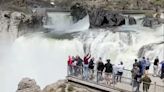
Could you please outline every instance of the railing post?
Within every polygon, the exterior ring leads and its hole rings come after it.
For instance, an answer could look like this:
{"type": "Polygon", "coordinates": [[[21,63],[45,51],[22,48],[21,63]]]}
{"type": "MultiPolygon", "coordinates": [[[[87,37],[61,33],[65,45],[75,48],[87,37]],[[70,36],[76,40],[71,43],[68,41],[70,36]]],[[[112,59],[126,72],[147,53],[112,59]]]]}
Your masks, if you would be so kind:
{"type": "Polygon", "coordinates": [[[98,85],[98,71],[96,71],[96,82],[98,85]]]}
{"type": "Polygon", "coordinates": [[[131,81],[132,88],[132,92],[134,92],[133,84],[134,82],[133,77],[131,81]]]}
{"type": "Polygon", "coordinates": [[[69,68],[67,64],[67,76],[69,76],[69,68]]]}
{"type": "Polygon", "coordinates": [[[154,82],[154,92],[156,92],[156,82],[154,82]]]}

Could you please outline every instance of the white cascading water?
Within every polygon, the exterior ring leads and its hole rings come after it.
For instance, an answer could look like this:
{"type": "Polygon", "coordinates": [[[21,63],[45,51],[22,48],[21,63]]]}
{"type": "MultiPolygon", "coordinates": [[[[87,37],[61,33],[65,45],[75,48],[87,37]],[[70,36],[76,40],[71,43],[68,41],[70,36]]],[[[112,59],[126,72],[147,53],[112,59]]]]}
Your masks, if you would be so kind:
{"type": "MultiPolygon", "coordinates": [[[[131,69],[132,63],[134,62],[134,58],[136,58],[139,51],[143,46],[163,41],[163,37],[164,31],[163,25],[155,29],[146,28],[140,26],[140,23],[131,27],[128,25],[117,28],[118,31],[127,31],[125,32],[116,32],[114,33],[109,30],[105,29],[95,29],[85,30],[89,27],[87,23],[90,20],[85,19],[85,21],[75,24],[71,24],[71,17],[66,17],[68,14],[58,17],[58,13],[53,14],[49,14],[53,21],[54,27],[57,29],[62,29],[58,31],[70,29],[70,24],[74,27],[66,33],[81,31],[81,29],[86,31],[79,32],[79,33],[73,34],[74,39],[64,39],[50,38],[45,36],[44,37],[45,33],[37,33],[20,37],[14,43],[4,62],[0,66],[0,72],[2,76],[0,84],[1,87],[0,92],[12,92],[16,90],[18,82],[24,77],[34,78],[37,82],[42,88],[49,84],[56,82],[57,80],[64,79],[66,75],[67,71],[67,57],[70,55],[79,55],[83,58],[84,54],[90,52],[93,57],[97,58],[102,56],[104,63],[107,58],[109,58],[113,61],[111,62],[117,64],[121,61],[123,61],[127,69],[131,69]],[[57,17],[51,17],[52,15],[57,17]]],[[[152,60],[157,56],[159,56],[160,60],[164,59],[163,45],[157,45],[154,49],[146,51],[145,56],[150,58],[152,60]]],[[[52,28],[51,25],[45,28],[52,28]]]]}
{"type": "Polygon", "coordinates": [[[65,33],[69,33],[74,32],[84,31],[88,29],[90,25],[89,22],[89,17],[88,15],[82,19],[80,20],[76,23],[74,23],[72,17],[69,12],[67,13],[60,12],[59,14],[59,12],[55,13],[53,12],[49,12],[48,15],[48,23],[45,25],[44,26],[45,28],[53,30],[53,32],[60,34],[61,32],[61,34],[65,33]]]}

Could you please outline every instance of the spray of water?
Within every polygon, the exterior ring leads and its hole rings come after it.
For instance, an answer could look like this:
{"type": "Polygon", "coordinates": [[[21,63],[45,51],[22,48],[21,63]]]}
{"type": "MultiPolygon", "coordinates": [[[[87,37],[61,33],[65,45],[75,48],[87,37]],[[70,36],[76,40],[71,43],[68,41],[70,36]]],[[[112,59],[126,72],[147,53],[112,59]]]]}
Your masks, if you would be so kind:
{"type": "MultiPolygon", "coordinates": [[[[109,30],[103,29],[95,29],[84,31],[74,35],[72,39],[66,39],[48,38],[42,33],[38,33],[21,37],[16,40],[10,49],[7,50],[3,61],[6,62],[1,62],[0,67],[0,72],[2,76],[0,84],[0,92],[11,92],[15,91],[17,87],[17,83],[19,82],[21,78],[26,77],[30,77],[35,79],[42,88],[46,85],[54,82],[60,79],[65,78],[67,70],[66,64],[68,55],[79,55],[83,58],[84,54],[90,52],[93,57],[97,58],[102,57],[104,62],[108,58],[112,59],[112,63],[118,64],[120,61],[124,61],[126,67],[130,69],[133,62],[134,58],[137,58],[138,53],[141,48],[146,45],[153,44],[163,41],[163,36],[161,35],[163,32],[163,26],[153,29],[143,27],[139,27],[139,25],[135,25],[132,29],[129,25],[118,28],[119,32],[114,33],[109,30]],[[131,30],[133,31],[126,31],[131,30]]],[[[61,13],[54,15],[57,17],[51,17],[55,14],[49,15],[52,19],[50,26],[46,26],[49,28],[53,24],[56,29],[63,29],[61,30],[72,29],[67,32],[76,32],[81,27],[82,30],[88,28],[88,23],[86,26],[85,23],[90,20],[84,19],[86,21],[75,23],[77,24],[72,24],[70,16],[66,18],[67,14],[66,14],[61,17],[61,13]],[[72,28],[69,26],[72,25],[72,28]]],[[[150,57],[152,61],[158,54],[160,60],[163,59],[162,45],[155,45],[154,49],[146,51],[145,56],[150,57]]]]}
{"type": "Polygon", "coordinates": [[[76,23],[74,23],[71,15],[69,14],[71,13],[66,13],[60,12],[61,13],[56,12],[58,13],[51,12],[46,13],[48,14],[48,21],[47,25],[44,25],[45,28],[49,29],[55,33],[58,34],[69,33],[74,32],[85,31],[89,28],[90,24],[89,21],[89,17],[88,15],[84,17],[84,18],[80,20],[76,23]]]}

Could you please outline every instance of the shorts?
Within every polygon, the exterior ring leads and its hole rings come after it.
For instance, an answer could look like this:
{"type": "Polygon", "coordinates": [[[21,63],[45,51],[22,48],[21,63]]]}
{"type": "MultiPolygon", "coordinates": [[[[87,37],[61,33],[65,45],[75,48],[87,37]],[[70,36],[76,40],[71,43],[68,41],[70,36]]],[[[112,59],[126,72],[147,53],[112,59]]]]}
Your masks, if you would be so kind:
{"type": "Polygon", "coordinates": [[[123,72],[118,72],[117,75],[122,76],[123,74],[123,72]]]}
{"type": "Polygon", "coordinates": [[[149,66],[146,66],[146,70],[149,70],[149,66]]]}

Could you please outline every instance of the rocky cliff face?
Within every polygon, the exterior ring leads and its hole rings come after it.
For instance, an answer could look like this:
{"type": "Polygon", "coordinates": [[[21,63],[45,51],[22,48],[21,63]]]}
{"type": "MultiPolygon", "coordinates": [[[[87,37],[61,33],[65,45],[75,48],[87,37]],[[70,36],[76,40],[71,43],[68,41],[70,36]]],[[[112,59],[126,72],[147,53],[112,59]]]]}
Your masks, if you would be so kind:
{"type": "Polygon", "coordinates": [[[25,23],[26,22],[31,21],[31,17],[30,16],[20,12],[16,12],[15,10],[15,12],[7,11],[0,11],[0,25],[1,23],[0,28],[0,35],[1,39],[5,39],[3,40],[7,39],[11,41],[16,39],[18,37],[23,33],[24,33],[23,31],[19,30],[19,27],[21,23],[25,23]]]}

